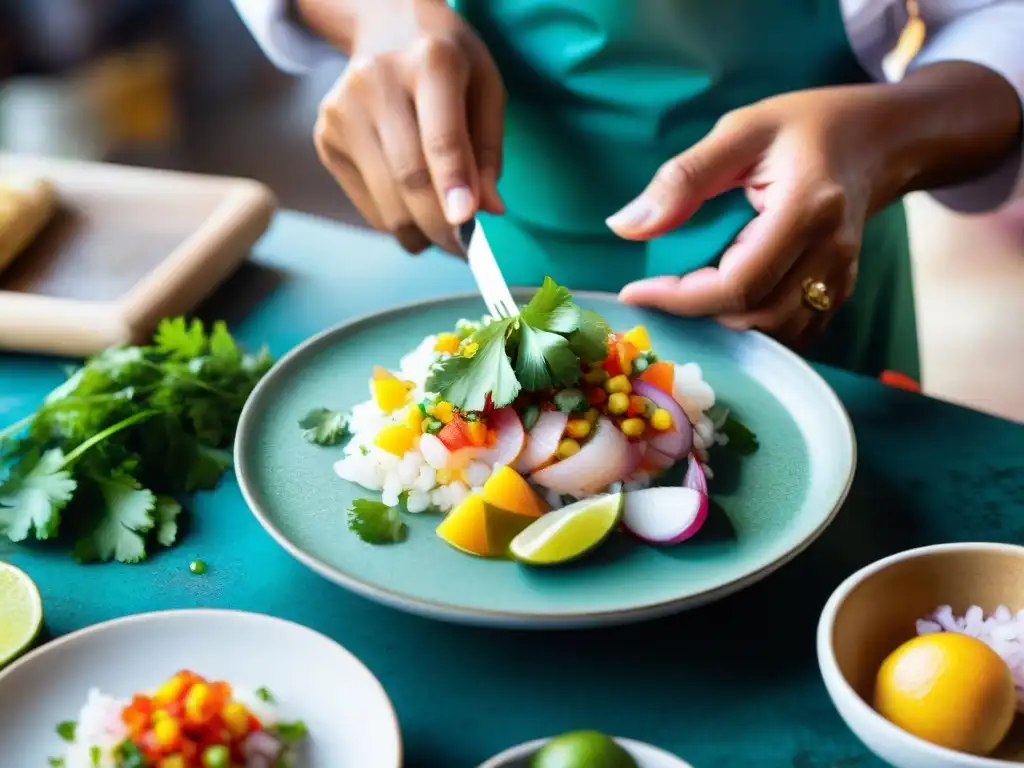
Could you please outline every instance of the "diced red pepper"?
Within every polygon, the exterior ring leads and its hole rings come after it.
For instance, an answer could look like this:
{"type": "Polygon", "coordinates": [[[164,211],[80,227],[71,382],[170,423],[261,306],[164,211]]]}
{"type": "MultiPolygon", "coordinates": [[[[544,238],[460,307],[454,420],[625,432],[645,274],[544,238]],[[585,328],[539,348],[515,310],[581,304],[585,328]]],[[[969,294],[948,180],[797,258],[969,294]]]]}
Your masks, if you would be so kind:
{"type": "Polygon", "coordinates": [[[914,392],[921,392],[921,385],[916,381],[910,377],[900,372],[887,370],[881,374],[880,379],[882,383],[892,387],[914,392]]]}
{"type": "Polygon", "coordinates": [[[601,388],[596,387],[588,390],[586,396],[588,404],[595,407],[603,405],[607,401],[608,396],[605,390],[601,388]]]}
{"type": "Polygon", "coordinates": [[[632,374],[633,362],[639,355],[637,348],[630,341],[622,340],[617,343],[616,348],[620,372],[628,376],[632,374]]]}

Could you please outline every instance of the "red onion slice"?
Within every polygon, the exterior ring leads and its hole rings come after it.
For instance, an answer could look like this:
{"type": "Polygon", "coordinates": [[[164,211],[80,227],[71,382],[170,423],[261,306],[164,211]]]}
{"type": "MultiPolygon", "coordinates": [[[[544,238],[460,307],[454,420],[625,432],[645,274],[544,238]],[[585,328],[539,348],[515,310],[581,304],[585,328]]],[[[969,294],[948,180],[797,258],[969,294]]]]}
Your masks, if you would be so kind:
{"type": "Polygon", "coordinates": [[[561,493],[577,495],[584,495],[596,493],[614,482],[624,479],[635,455],[631,451],[629,442],[623,433],[607,418],[602,417],[596,424],[593,437],[574,455],[533,473],[529,479],[540,486],[561,493]]]}
{"type": "Polygon", "coordinates": [[[689,458],[688,467],[682,483],[684,487],[692,489],[707,496],[709,492],[707,480],[703,467],[699,460],[691,454],[689,458]]]}
{"type": "Polygon", "coordinates": [[[557,411],[544,411],[539,416],[533,427],[526,435],[526,444],[513,466],[515,470],[521,474],[526,475],[547,463],[555,455],[559,443],[565,430],[568,420],[568,414],[557,411]]]}
{"type": "Polygon", "coordinates": [[[680,459],[691,450],[693,442],[693,428],[684,410],[673,396],[646,382],[637,380],[632,383],[634,393],[650,399],[656,407],[664,409],[670,414],[673,424],[672,429],[662,432],[649,441],[650,447],[676,460],[680,459]]]}

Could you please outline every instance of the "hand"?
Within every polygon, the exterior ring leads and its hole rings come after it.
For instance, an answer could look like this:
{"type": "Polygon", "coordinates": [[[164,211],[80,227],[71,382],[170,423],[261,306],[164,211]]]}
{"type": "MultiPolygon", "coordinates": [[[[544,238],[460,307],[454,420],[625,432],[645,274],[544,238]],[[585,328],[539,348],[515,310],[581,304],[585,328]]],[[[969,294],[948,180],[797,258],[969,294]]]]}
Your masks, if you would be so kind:
{"type": "Polygon", "coordinates": [[[480,209],[498,214],[505,210],[496,186],[500,174],[505,94],[500,74],[483,43],[459,16],[438,0],[419,0],[402,6],[412,11],[406,16],[386,12],[361,18],[352,40],[351,58],[344,72],[322,103],[314,139],[320,159],[335,177],[363,216],[376,229],[392,233],[406,250],[414,254],[434,243],[452,252],[460,252],[453,228],[469,219],[480,209]]]}
{"type": "Polygon", "coordinates": [[[708,199],[740,185],[757,214],[722,256],[718,266],[700,269],[682,277],[669,276],[643,280],[626,286],[620,294],[623,301],[657,307],[681,315],[709,315],[736,329],[758,328],[799,349],[811,341],[854,290],[863,228],[868,215],[882,204],[891,169],[887,169],[878,130],[857,115],[868,114],[873,85],[860,88],[834,88],[783,95],[725,115],[705,139],[663,165],[643,194],[607,222],[614,231],[626,239],[646,240],[663,234],[685,222],[708,199]],[[819,281],[828,289],[829,309],[813,309],[805,300],[803,285],[806,280],[819,281]]]}

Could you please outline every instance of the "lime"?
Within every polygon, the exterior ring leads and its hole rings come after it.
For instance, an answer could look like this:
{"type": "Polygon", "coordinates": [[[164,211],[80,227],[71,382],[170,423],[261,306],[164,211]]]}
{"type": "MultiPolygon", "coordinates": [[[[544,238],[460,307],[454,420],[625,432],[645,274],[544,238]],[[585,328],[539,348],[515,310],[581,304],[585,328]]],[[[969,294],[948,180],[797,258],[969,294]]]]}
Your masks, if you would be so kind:
{"type": "Polygon", "coordinates": [[[41,628],[42,622],[42,603],[38,590],[33,582],[25,573],[11,565],[0,561],[0,668],[11,662],[29,648],[41,628]]]}
{"type": "Polygon", "coordinates": [[[610,737],[600,732],[583,730],[568,733],[551,740],[534,755],[529,768],[638,768],[636,761],[618,744],[610,737]]]}
{"type": "Polygon", "coordinates": [[[553,565],[568,562],[588,552],[598,546],[618,524],[622,513],[623,495],[617,492],[585,499],[540,517],[511,541],[509,552],[515,559],[529,565],[553,565]]]}

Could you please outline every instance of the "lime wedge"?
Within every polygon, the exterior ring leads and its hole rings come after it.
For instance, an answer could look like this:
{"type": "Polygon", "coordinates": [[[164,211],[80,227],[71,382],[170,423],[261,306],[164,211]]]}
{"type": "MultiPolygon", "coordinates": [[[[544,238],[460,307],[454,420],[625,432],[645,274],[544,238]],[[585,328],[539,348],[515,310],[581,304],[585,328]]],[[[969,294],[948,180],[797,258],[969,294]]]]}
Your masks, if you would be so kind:
{"type": "Polygon", "coordinates": [[[534,755],[529,768],[637,768],[637,763],[624,749],[609,736],[595,731],[575,731],[553,739],[534,755]]]}
{"type": "Polygon", "coordinates": [[[598,546],[618,524],[622,513],[623,497],[620,492],[585,499],[545,515],[535,521],[512,540],[509,550],[514,559],[529,565],[553,565],[565,563],[581,556],[598,546]]]}
{"type": "Polygon", "coordinates": [[[39,592],[32,580],[23,572],[11,565],[0,561],[0,669],[26,651],[35,639],[42,625],[42,604],[39,592]]]}

